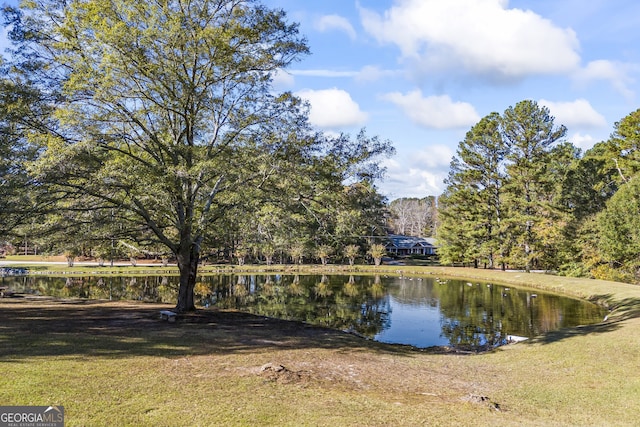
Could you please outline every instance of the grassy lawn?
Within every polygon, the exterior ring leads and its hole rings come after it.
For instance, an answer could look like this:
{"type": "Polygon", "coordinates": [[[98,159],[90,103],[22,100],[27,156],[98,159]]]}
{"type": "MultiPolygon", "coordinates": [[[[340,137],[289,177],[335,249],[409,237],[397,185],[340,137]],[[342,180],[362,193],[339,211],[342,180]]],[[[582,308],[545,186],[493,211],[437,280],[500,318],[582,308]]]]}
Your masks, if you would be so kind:
{"type": "MultiPolygon", "coordinates": [[[[0,298],[0,402],[5,405],[64,405],[68,426],[151,426],[276,425],[280,426],[349,425],[514,425],[535,426],[546,425],[637,426],[640,403],[640,287],[611,282],[554,277],[546,275],[453,268],[384,266],[376,270],[360,265],[356,272],[457,277],[538,288],[599,301],[614,309],[606,323],[563,330],[530,341],[503,347],[486,354],[470,355],[416,350],[408,347],[379,344],[336,331],[228,311],[201,310],[172,324],[158,320],[158,310],[167,306],[126,302],[61,301],[52,299],[0,298]]],[[[332,272],[342,272],[342,266],[329,267],[332,272]]]]}

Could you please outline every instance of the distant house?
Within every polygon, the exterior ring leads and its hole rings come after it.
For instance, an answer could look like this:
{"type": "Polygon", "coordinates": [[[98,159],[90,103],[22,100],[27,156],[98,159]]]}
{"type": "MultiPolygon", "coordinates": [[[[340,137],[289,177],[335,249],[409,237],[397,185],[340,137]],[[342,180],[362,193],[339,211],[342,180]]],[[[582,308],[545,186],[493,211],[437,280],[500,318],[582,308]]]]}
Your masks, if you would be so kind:
{"type": "Polygon", "coordinates": [[[386,245],[386,249],[388,253],[398,256],[420,255],[427,256],[436,254],[435,238],[424,238],[411,236],[395,235],[389,235],[388,238],[389,241],[386,245]]]}

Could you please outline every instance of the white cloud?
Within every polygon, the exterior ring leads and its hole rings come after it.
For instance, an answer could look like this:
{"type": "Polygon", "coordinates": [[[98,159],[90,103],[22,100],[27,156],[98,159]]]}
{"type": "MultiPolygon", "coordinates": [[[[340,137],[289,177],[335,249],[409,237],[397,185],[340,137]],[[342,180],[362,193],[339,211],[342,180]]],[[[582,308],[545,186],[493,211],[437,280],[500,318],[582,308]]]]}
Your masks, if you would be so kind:
{"type": "Polygon", "coordinates": [[[627,64],[605,60],[598,60],[590,62],[584,67],[574,73],[574,78],[578,83],[584,85],[599,80],[608,81],[616,91],[628,99],[632,99],[635,94],[629,87],[635,81],[628,75],[633,71],[637,71],[637,67],[627,64]]]}
{"type": "Polygon", "coordinates": [[[381,15],[365,8],[360,8],[362,24],[366,31],[380,42],[397,45],[405,59],[415,62],[422,70],[455,70],[462,68],[465,72],[497,80],[511,80],[534,74],[554,74],[570,72],[578,67],[580,60],[578,53],[579,44],[574,30],[556,27],[552,22],[529,10],[508,8],[508,0],[395,0],[393,6],[381,15]]]}
{"type": "Polygon", "coordinates": [[[387,176],[380,186],[380,191],[391,200],[403,197],[417,197],[422,198],[431,195],[440,195],[444,189],[443,182],[448,173],[440,169],[433,170],[416,167],[407,167],[392,159],[389,159],[382,163],[387,169],[387,176]]]}
{"type": "Polygon", "coordinates": [[[387,100],[399,106],[412,121],[427,128],[442,129],[462,128],[470,126],[481,120],[479,115],[471,104],[462,102],[455,102],[447,95],[423,97],[421,90],[415,90],[406,94],[395,92],[384,95],[383,99],[387,100]]]}
{"type": "Polygon", "coordinates": [[[605,117],[596,111],[586,99],[579,99],[569,102],[555,102],[542,99],[538,103],[549,108],[550,112],[555,118],[555,123],[566,125],[569,129],[572,127],[605,127],[607,124],[605,117]]]}
{"type": "Polygon", "coordinates": [[[579,133],[571,135],[568,139],[572,144],[580,148],[584,151],[592,148],[596,141],[592,136],[587,134],[583,135],[579,133]]]}
{"type": "Polygon", "coordinates": [[[321,128],[337,128],[361,125],[368,119],[368,115],[360,109],[359,105],[353,100],[348,92],[335,88],[322,90],[305,90],[297,92],[296,95],[309,101],[311,107],[309,117],[309,119],[312,124],[321,128]]]}
{"type": "Polygon", "coordinates": [[[333,30],[337,30],[346,33],[353,41],[356,37],[356,31],[347,19],[341,16],[337,15],[325,15],[320,18],[315,24],[316,29],[322,32],[333,30]]]}
{"type": "Polygon", "coordinates": [[[407,153],[401,159],[393,158],[384,160],[382,164],[387,170],[386,177],[380,186],[381,192],[392,200],[401,197],[425,197],[431,195],[437,196],[441,194],[445,188],[444,181],[448,174],[451,160],[455,154],[451,148],[443,144],[437,144],[428,146],[421,150],[407,153]]]}
{"type": "Polygon", "coordinates": [[[370,82],[379,80],[383,78],[396,76],[401,72],[398,70],[385,70],[377,66],[367,65],[358,71],[342,70],[316,69],[310,69],[304,70],[298,69],[289,71],[290,74],[296,76],[316,77],[329,78],[355,78],[356,81],[363,82],[370,82]]]}
{"type": "Polygon", "coordinates": [[[449,146],[445,145],[435,144],[436,145],[431,145],[420,151],[412,156],[413,161],[411,166],[432,168],[439,168],[448,169],[450,165],[451,160],[455,153],[449,146]]]}

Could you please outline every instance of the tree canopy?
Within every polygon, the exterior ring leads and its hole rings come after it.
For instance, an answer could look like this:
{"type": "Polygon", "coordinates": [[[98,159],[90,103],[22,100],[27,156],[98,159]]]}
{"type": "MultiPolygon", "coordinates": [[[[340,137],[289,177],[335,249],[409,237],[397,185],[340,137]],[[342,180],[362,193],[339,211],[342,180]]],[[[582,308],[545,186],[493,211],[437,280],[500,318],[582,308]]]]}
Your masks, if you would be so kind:
{"type": "Polygon", "coordinates": [[[294,206],[311,214],[324,195],[329,194],[348,180],[373,182],[381,173],[374,158],[391,152],[390,142],[368,137],[363,133],[354,140],[345,135],[333,139],[312,130],[307,121],[307,106],[290,93],[274,93],[271,86],[273,75],[308,53],[307,43],[282,10],[270,9],[255,0],[169,0],[164,2],[44,0],[26,3],[22,9],[7,9],[5,13],[14,47],[11,74],[28,80],[40,93],[55,95],[51,114],[30,128],[29,141],[42,151],[28,172],[52,194],[65,201],[65,209],[112,219],[134,239],[146,239],[164,245],[175,255],[181,274],[177,310],[193,310],[193,289],[202,246],[240,211],[256,216],[261,206],[294,206]]]}
{"type": "MultiPolygon", "coordinates": [[[[0,235],[14,235],[19,226],[34,220],[39,208],[44,204],[46,194],[41,187],[33,186],[34,182],[27,170],[27,163],[35,159],[39,152],[39,148],[28,139],[30,129],[40,128],[44,118],[48,117],[49,109],[46,97],[28,82],[19,78],[13,79],[5,77],[0,79],[0,235]],[[24,191],[31,186],[32,191],[24,191]]],[[[9,76],[9,66],[0,61],[0,71],[3,76],[9,76]]]]}
{"type": "Polygon", "coordinates": [[[525,100],[508,109],[501,115],[493,113],[485,117],[469,131],[458,147],[457,156],[452,161],[446,189],[441,201],[441,220],[438,238],[442,245],[441,252],[445,261],[454,262],[483,262],[491,269],[496,263],[516,265],[529,269],[538,263],[543,255],[556,243],[553,239],[560,215],[555,206],[554,185],[562,172],[562,166],[571,162],[554,151],[553,146],[566,132],[566,128],[555,126],[553,118],[546,107],[541,107],[533,101],[525,100]],[[554,166],[561,169],[556,173],[554,166]]]}
{"type": "Polygon", "coordinates": [[[640,130],[639,109],[616,123],[609,140],[598,143],[584,154],[572,144],[562,139],[566,133],[565,126],[556,126],[547,108],[538,106],[534,101],[522,101],[500,115],[493,113],[479,121],[460,143],[452,161],[445,191],[439,200],[438,246],[441,259],[444,263],[482,264],[490,268],[496,264],[525,269],[537,268],[556,271],[562,274],[585,275],[598,278],[638,282],[640,277],[639,251],[636,219],[640,210],[637,203],[640,166],[637,149],[640,130]]]}

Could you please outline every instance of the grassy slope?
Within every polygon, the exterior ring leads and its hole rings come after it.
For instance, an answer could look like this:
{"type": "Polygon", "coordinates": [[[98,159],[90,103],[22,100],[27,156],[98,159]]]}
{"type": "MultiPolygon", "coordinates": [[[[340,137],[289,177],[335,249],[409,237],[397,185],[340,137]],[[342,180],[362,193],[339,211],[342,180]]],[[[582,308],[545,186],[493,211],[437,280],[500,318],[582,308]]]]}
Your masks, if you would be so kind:
{"type": "MultiPolygon", "coordinates": [[[[154,327],[105,332],[100,328],[47,332],[46,316],[40,323],[33,319],[38,307],[19,318],[14,311],[28,303],[0,299],[0,401],[4,404],[65,405],[68,425],[169,425],[632,425],[636,425],[640,407],[640,317],[640,287],[604,281],[571,279],[535,274],[491,272],[482,270],[408,267],[382,267],[386,273],[455,276],[539,288],[603,301],[616,309],[606,324],[560,331],[532,341],[504,347],[484,355],[434,354],[361,341],[349,336],[340,338],[272,336],[273,332],[211,324],[178,324],[172,328],[149,323],[154,327]],[[259,368],[269,361],[287,367],[292,376],[264,377],[259,368]]],[[[131,313],[159,308],[155,306],[132,306],[131,313]]],[[[52,310],[72,310],[60,304],[52,304],[52,310]]]]}

